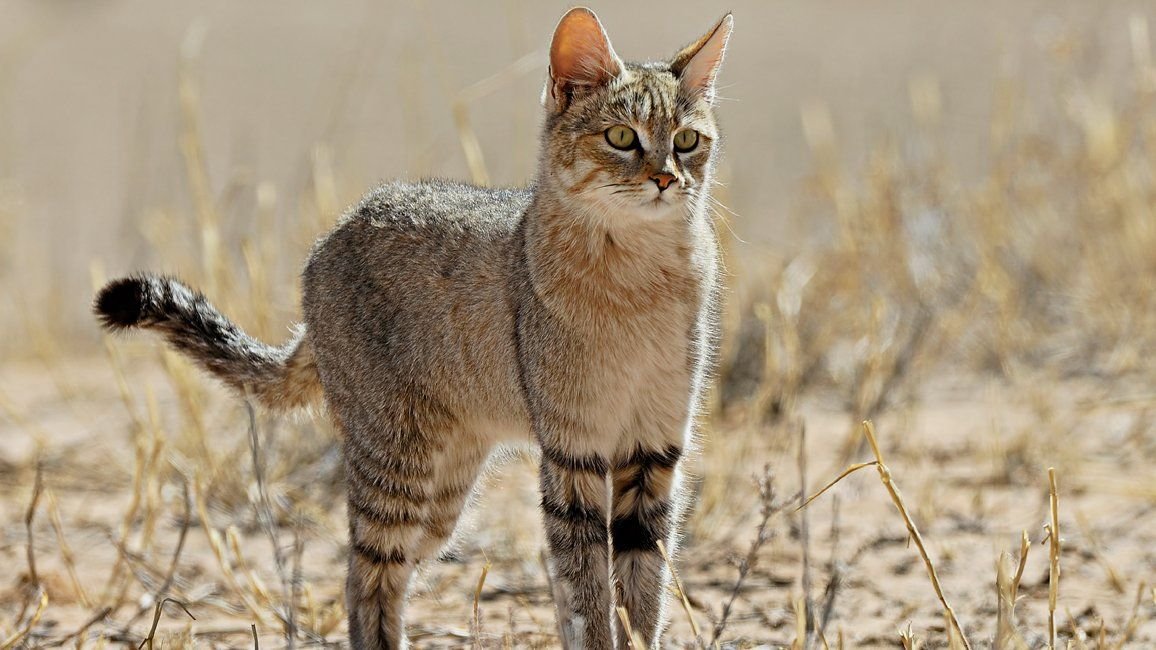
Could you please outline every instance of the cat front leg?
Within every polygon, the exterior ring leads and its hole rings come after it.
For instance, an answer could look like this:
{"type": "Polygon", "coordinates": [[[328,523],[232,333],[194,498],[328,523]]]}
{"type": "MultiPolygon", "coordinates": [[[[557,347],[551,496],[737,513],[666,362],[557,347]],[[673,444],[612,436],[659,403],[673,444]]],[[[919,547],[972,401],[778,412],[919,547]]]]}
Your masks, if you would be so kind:
{"type": "MultiPolygon", "coordinates": [[[[665,618],[667,585],[670,579],[669,569],[659,547],[660,542],[672,551],[676,542],[682,484],[682,473],[679,468],[684,451],[680,441],[663,444],[643,444],[617,459],[612,470],[613,498],[611,529],[613,557],[613,579],[617,594],[618,606],[626,609],[635,636],[647,647],[656,647],[665,618]]],[[[618,648],[628,648],[628,639],[618,621],[618,648]]]]}
{"type": "Polygon", "coordinates": [[[609,583],[608,480],[608,460],[597,454],[576,454],[547,443],[543,444],[540,471],[543,516],[552,569],[560,596],[557,600],[559,625],[567,650],[610,650],[613,646],[610,620],[612,605],[609,583]]]}

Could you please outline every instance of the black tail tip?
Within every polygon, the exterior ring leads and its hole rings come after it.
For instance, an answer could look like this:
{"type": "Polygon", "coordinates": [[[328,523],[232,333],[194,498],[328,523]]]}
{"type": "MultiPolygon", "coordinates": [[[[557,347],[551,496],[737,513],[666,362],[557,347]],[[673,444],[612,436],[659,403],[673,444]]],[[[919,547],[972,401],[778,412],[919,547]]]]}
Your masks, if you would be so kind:
{"type": "Polygon", "coordinates": [[[118,330],[134,327],[141,324],[146,296],[145,280],[138,278],[123,278],[109,283],[98,293],[94,303],[94,311],[104,327],[110,330],[118,330]]]}

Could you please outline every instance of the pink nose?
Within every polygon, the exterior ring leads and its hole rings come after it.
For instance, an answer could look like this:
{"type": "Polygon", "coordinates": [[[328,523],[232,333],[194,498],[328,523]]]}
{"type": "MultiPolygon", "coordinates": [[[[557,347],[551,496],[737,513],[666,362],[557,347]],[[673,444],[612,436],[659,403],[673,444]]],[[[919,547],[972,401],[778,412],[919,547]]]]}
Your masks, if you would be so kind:
{"type": "Polygon", "coordinates": [[[677,182],[677,178],[673,174],[665,173],[655,173],[650,175],[650,180],[654,181],[659,188],[660,192],[665,190],[673,183],[677,182]]]}

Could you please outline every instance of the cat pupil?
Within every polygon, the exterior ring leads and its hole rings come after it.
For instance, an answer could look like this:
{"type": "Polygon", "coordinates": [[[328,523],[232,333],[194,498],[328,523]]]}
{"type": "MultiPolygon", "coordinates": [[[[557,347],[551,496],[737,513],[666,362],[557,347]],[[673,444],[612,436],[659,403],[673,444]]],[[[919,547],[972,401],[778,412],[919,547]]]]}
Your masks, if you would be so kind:
{"type": "Polygon", "coordinates": [[[699,139],[698,132],[690,129],[687,129],[677,132],[674,139],[675,150],[681,152],[687,152],[694,149],[697,145],[699,139]]]}
{"type": "Polygon", "coordinates": [[[609,128],[606,132],[606,140],[614,147],[621,150],[626,150],[634,147],[636,140],[636,134],[633,129],[620,125],[609,128]]]}

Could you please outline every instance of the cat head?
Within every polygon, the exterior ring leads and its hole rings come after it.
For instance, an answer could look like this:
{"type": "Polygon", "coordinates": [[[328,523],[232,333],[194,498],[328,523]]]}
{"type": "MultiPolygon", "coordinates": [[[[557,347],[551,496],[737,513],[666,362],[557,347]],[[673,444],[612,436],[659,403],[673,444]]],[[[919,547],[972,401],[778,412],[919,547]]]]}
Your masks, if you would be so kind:
{"type": "Polygon", "coordinates": [[[565,15],[556,28],[550,50],[549,78],[542,98],[546,110],[539,187],[547,186],[570,207],[611,222],[671,219],[701,205],[708,190],[718,135],[713,108],[716,97],[715,82],[734,23],[729,13],[707,33],[666,61],[650,63],[627,63],[619,59],[595,14],[587,8],[574,8],[565,15]]]}

